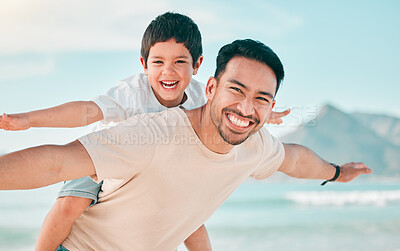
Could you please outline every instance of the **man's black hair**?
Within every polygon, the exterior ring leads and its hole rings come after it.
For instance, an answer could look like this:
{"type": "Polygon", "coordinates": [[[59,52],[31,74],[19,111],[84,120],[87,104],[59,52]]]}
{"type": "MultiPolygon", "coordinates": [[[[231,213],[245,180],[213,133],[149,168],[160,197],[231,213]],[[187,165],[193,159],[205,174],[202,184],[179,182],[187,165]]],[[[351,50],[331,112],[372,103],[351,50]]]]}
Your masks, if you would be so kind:
{"type": "Polygon", "coordinates": [[[284,77],[284,69],[282,64],[279,58],[272,49],[267,46],[261,42],[250,39],[245,39],[243,40],[236,40],[233,42],[224,46],[219,50],[216,62],[217,62],[216,70],[214,76],[218,80],[225,70],[228,63],[232,58],[237,57],[243,57],[256,60],[266,65],[272,69],[275,74],[277,81],[275,96],[284,77]]]}

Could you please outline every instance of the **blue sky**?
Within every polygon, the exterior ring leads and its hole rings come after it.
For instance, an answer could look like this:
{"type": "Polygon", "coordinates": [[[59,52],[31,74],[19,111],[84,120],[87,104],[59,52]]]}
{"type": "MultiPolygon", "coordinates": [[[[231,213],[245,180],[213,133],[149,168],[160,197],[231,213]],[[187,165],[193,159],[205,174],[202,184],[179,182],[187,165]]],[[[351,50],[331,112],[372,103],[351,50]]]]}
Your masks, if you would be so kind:
{"type": "MultiPolygon", "coordinates": [[[[312,116],[319,107],[326,103],[331,103],[348,112],[358,111],[390,114],[400,116],[400,65],[400,1],[371,1],[222,1],[144,1],[51,1],[5,0],[0,2],[0,103],[0,112],[21,112],[48,107],[74,100],[87,100],[105,92],[119,80],[142,71],[139,61],[139,52],[141,37],[148,23],[158,15],[168,11],[176,11],[190,16],[198,24],[203,36],[204,53],[205,59],[196,79],[205,82],[214,71],[216,53],[221,46],[238,38],[253,38],[266,43],[279,55],[285,67],[286,77],[277,97],[278,110],[288,107],[295,108],[292,117],[292,121],[312,116]]],[[[87,129],[31,129],[25,132],[0,132],[0,151],[8,151],[45,143],[66,143],[87,132],[87,129]]]]}

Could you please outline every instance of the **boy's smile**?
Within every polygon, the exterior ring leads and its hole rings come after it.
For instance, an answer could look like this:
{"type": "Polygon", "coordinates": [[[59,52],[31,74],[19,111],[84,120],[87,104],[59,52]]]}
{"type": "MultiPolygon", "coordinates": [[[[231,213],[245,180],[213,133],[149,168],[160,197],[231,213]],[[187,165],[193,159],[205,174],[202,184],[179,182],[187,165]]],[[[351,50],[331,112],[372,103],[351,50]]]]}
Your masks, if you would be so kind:
{"type": "Polygon", "coordinates": [[[200,66],[202,58],[199,59],[194,69],[192,57],[188,49],[184,45],[183,43],[177,43],[173,38],[167,41],[155,43],[150,49],[146,67],[145,61],[141,57],[141,61],[154,93],[159,102],[164,106],[169,107],[173,107],[179,105],[183,100],[185,90],[191,81],[192,75],[197,74],[198,67],[200,66]]]}
{"type": "Polygon", "coordinates": [[[169,89],[171,90],[178,86],[179,81],[160,81],[160,83],[165,89],[169,89]]]}

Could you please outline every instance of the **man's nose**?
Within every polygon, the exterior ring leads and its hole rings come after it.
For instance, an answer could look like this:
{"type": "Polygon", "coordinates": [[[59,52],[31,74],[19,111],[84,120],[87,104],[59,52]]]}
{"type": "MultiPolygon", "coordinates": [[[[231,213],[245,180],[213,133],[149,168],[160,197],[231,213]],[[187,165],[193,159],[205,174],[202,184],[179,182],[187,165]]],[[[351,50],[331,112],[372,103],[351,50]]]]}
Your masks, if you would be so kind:
{"type": "Polygon", "coordinates": [[[240,111],[244,116],[253,115],[255,111],[254,106],[252,101],[253,100],[249,98],[245,98],[239,102],[238,107],[238,108],[240,111]]]}

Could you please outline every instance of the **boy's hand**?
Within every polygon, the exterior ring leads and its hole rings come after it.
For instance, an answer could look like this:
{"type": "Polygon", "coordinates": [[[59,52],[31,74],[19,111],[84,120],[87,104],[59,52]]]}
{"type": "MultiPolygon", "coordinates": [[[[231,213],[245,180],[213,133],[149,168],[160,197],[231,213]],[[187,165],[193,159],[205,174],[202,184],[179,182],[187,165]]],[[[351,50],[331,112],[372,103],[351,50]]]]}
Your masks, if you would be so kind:
{"type": "Polygon", "coordinates": [[[337,180],[335,181],[340,182],[348,182],[354,179],[360,175],[363,174],[368,174],[372,173],[372,169],[369,168],[364,164],[360,162],[354,163],[356,162],[349,162],[351,163],[347,163],[340,166],[340,174],[337,180]]]}
{"type": "Polygon", "coordinates": [[[25,130],[31,128],[30,123],[27,115],[26,115],[22,113],[20,114],[16,114],[8,115],[4,113],[3,114],[0,118],[0,129],[15,131],[18,130],[25,130]]]}
{"type": "Polygon", "coordinates": [[[276,124],[278,125],[282,123],[282,118],[290,113],[290,109],[288,109],[282,112],[272,112],[270,117],[269,118],[267,122],[269,124],[276,124]]]}

